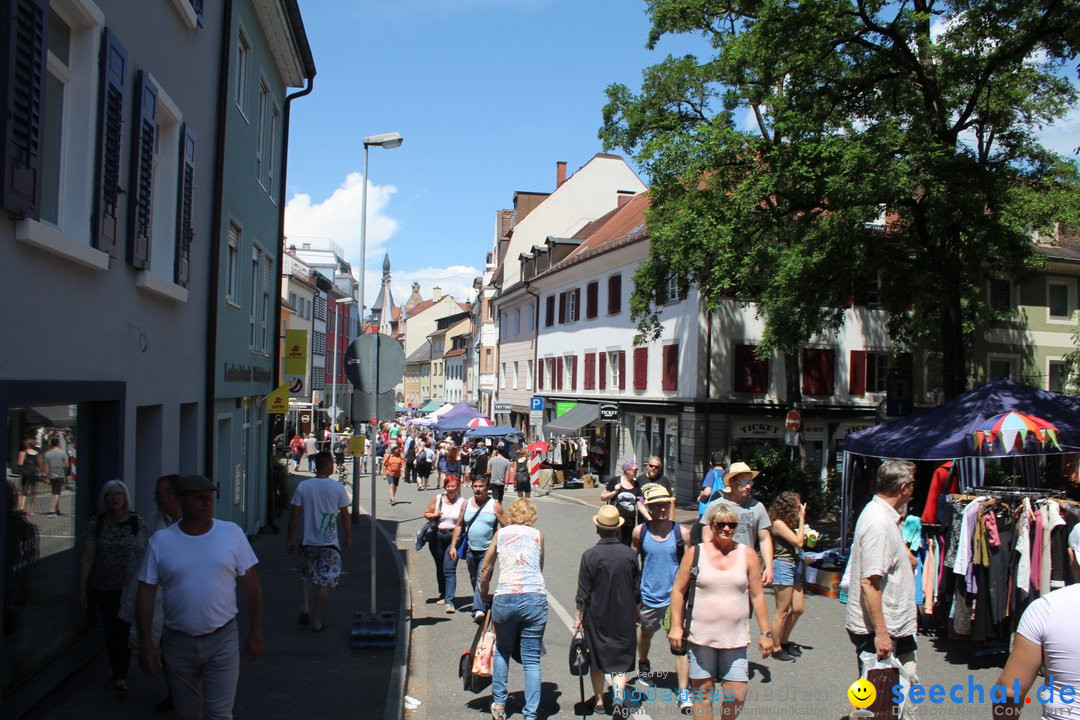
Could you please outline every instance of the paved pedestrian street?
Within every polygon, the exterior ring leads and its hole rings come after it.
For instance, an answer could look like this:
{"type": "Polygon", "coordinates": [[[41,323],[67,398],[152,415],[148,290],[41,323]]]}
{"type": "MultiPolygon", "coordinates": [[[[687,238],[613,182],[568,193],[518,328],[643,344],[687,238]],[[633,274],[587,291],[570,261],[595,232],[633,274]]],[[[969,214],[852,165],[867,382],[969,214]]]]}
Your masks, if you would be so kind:
{"type": "MultiPolygon", "coordinates": [[[[458,659],[471,642],[476,628],[468,611],[449,615],[434,602],[436,594],[433,563],[427,548],[415,553],[412,542],[433,491],[417,492],[415,485],[402,484],[396,506],[381,505],[379,515],[396,521],[398,546],[407,558],[413,614],[408,694],[422,702],[417,709],[406,712],[406,717],[422,720],[486,718],[491,688],[477,694],[464,691],[457,675],[458,659]]],[[[847,715],[847,687],[857,678],[854,653],[843,626],[845,607],[838,600],[807,594],[806,609],[791,638],[805,647],[804,655],[794,662],[763,660],[752,646],[750,694],[741,717],[800,717],[826,720],[847,715]]],[[[546,541],[545,579],[549,594],[549,617],[544,640],[540,718],[573,718],[579,698],[578,679],[568,675],[567,662],[573,617],[578,565],[581,552],[597,541],[590,518],[596,511],[598,490],[556,490],[552,495],[536,498],[539,516],[537,524],[546,541]]],[[[968,682],[989,689],[999,674],[1005,654],[977,658],[970,643],[919,636],[919,679],[923,685],[962,686],[964,704],[924,702],[918,709],[918,718],[989,718],[989,702],[968,704],[968,682]]],[[[675,687],[674,666],[662,637],[655,636],[650,657],[657,681],[647,683],[637,680],[631,687],[641,699],[633,716],[641,719],[682,717],[669,692],[675,687]]],[[[519,664],[510,664],[508,716],[521,715],[523,680],[519,664]]],[[[460,562],[457,596],[459,608],[471,601],[466,567],[460,562]]],[[[767,591],[768,609],[773,610],[772,592],[767,591]]],[[[592,695],[587,677],[585,695],[592,695]]]]}

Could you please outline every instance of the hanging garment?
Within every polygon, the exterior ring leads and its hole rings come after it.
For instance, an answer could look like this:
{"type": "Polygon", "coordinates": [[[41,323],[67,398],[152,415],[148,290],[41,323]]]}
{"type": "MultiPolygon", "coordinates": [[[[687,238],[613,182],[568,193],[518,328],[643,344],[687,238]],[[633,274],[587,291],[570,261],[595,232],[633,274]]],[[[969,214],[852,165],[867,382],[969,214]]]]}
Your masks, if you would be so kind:
{"type": "Polygon", "coordinates": [[[1030,533],[1032,509],[1030,500],[1024,497],[1018,512],[1016,540],[1017,567],[1016,572],[1016,587],[1021,594],[1020,600],[1024,601],[1030,592],[1031,572],[1031,550],[1030,533]]]}

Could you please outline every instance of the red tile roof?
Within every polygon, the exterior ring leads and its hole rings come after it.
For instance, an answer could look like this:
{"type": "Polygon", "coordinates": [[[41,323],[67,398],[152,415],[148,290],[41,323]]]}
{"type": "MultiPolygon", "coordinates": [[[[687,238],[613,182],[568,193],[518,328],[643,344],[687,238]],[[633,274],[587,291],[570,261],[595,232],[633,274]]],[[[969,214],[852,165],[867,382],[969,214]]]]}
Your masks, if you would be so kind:
{"type": "MultiPolygon", "coordinates": [[[[650,199],[647,192],[636,195],[622,206],[586,226],[583,231],[592,226],[592,233],[565,258],[549,269],[539,273],[537,277],[545,276],[588,259],[603,252],[644,240],[648,237],[645,214],[650,204],[650,199]]],[[[580,233],[574,236],[579,237],[580,233]]]]}
{"type": "Polygon", "coordinates": [[[466,352],[466,348],[459,348],[445,353],[443,357],[450,357],[463,356],[466,352]]]}

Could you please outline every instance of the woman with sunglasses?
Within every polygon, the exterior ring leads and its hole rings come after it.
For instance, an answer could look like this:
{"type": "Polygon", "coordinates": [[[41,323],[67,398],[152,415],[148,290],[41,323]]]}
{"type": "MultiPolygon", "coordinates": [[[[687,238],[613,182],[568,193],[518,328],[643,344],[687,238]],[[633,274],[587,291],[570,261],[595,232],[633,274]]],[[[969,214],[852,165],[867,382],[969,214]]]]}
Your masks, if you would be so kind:
{"type": "Polygon", "coordinates": [[[431,500],[424,514],[425,519],[434,519],[438,521],[436,538],[428,543],[435,565],[439,595],[436,604],[446,605],[446,613],[455,613],[454,597],[456,590],[456,579],[457,557],[451,558],[449,551],[454,531],[465,504],[460,494],[460,478],[455,475],[448,475],[444,482],[444,492],[431,500]]]}
{"type": "Polygon", "coordinates": [[[749,679],[747,649],[750,641],[747,610],[751,603],[761,632],[758,644],[763,659],[771,654],[774,644],[763,590],[760,561],[753,549],[732,540],[740,518],[730,506],[714,502],[707,511],[705,519],[712,531],[710,541],[688,548],[683,558],[672,590],[669,640],[672,652],[678,654],[689,651],[690,678],[694,702],[694,718],[712,718],[713,699],[732,704],[720,712],[723,717],[737,717],[745,701],[749,679]],[[696,585],[688,632],[684,631],[684,617],[691,581],[696,585]],[[696,557],[697,572],[697,578],[691,578],[696,557]],[[716,692],[716,681],[721,682],[722,692],[716,692]]]}

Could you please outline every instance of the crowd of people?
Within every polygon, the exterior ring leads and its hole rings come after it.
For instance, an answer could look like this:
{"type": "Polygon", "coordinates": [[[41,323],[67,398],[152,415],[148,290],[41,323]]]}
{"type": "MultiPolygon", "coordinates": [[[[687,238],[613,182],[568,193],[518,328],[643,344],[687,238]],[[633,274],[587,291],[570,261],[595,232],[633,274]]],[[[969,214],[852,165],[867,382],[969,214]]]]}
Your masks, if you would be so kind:
{"type": "MultiPolygon", "coordinates": [[[[728,717],[742,708],[749,678],[750,617],[755,618],[761,635],[756,644],[762,656],[792,662],[804,649],[790,638],[803,608],[802,549],[805,543],[806,506],[795,492],[782,492],[767,509],[751,495],[757,472],[740,462],[729,467],[718,457],[703,481],[699,521],[691,528],[675,522],[675,496],[659,457],[649,457],[640,476],[636,462],[627,461],[599,493],[603,504],[592,520],[599,541],[580,557],[575,623],[589,650],[592,695],[584,711],[626,715],[629,707],[628,683],[635,677],[646,682],[656,680],[650,658],[655,634],[664,632],[678,685],[673,697],[682,713],[709,718],[716,699],[728,717]],[[777,606],[772,614],[766,606],[764,586],[773,585],[777,606]]],[[[473,599],[469,608],[475,622],[482,623],[489,608],[496,635],[491,716],[498,720],[505,714],[507,658],[517,648],[525,673],[525,720],[536,717],[540,683],[539,648],[548,616],[543,573],[543,535],[534,528],[538,510],[527,493],[520,493],[505,511],[488,478],[495,473],[504,478],[500,449],[493,448],[485,467],[476,468],[477,448],[470,449],[469,480],[459,476],[460,448],[443,446],[438,453],[452,464],[436,478],[443,490],[428,502],[424,515],[436,528],[428,545],[435,568],[439,605],[456,614],[457,562],[464,557],[468,566],[473,599]],[[500,571],[494,593],[489,590],[495,567],[500,571]],[[471,485],[472,497],[462,497],[462,483],[471,485]]],[[[504,463],[511,477],[525,462],[504,463]]]]}
{"type": "MultiPolygon", "coordinates": [[[[806,649],[792,638],[804,607],[803,550],[808,540],[807,506],[796,492],[782,491],[766,506],[752,494],[759,472],[742,462],[729,463],[717,452],[699,488],[698,520],[688,526],[675,522],[676,498],[660,457],[648,457],[642,473],[634,461],[626,461],[598,494],[603,504],[591,519],[598,541],[580,555],[573,623],[588,649],[592,695],[581,710],[627,717],[632,699],[629,682],[659,680],[652,661],[674,670],[676,686],[670,697],[682,713],[700,717],[737,717],[747,699],[752,645],[761,657],[791,663],[806,649]],[[667,637],[666,651],[658,659],[653,640],[660,631],[667,637]],[[767,608],[765,587],[773,588],[775,608],[767,608]]],[[[112,692],[125,695],[131,650],[137,649],[141,668],[152,675],[167,667],[168,694],[158,705],[186,717],[227,713],[235,694],[241,650],[237,625],[236,587],[242,588],[250,624],[244,651],[252,661],[262,653],[261,598],[254,553],[239,527],[213,518],[214,484],[206,477],[168,475],[157,481],[157,511],[145,520],[132,511],[128,488],[118,479],[105,484],[84,539],[77,601],[100,611],[112,674],[112,692]]],[[[434,564],[440,604],[449,615],[466,609],[456,601],[459,560],[468,568],[471,619],[479,625],[489,616],[495,634],[491,713],[493,720],[505,718],[510,657],[523,664],[525,684],[523,718],[534,720],[540,703],[542,645],[548,617],[543,535],[535,526],[538,518],[525,451],[505,442],[464,443],[390,425],[376,431],[377,469],[387,483],[392,504],[400,481],[416,483],[418,491],[437,486],[422,515],[434,525],[427,544],[434,564]],[[507,483],[514,483],[517,496],[511,503],[504,495],[507,483]]],[[[910,684],[917,684],[915,562],[899,526],[915,488],[915,465],[906,461],[886,461],[877,470],[874,496],[861,512],[852,537],[845,625],[862,676],[872,660],[894,656],[910,684]]],[[[317,448],[310,458],[315,477],[302,479],[294,493],[285,550],[297,551],[301,593],[298,623],[318,633],[326,629],[323,612],[342,571],[342,551],[351,546],[350,498],[334,474],[335,454],[317,448]]],[[[1034,602],[1021,618],[1013,652],[1000,681],[1009,688],[1007,703],[1017,707],[1041,668],[1050,668],[1058,685],[1080,681],[1075,669],[1080,639],[1067,620],[1078,609],[1075,584],[1034,602]]],[[[1069,538],[1072,571],[1080,579],[1080,527],[1069,538]]]]}

